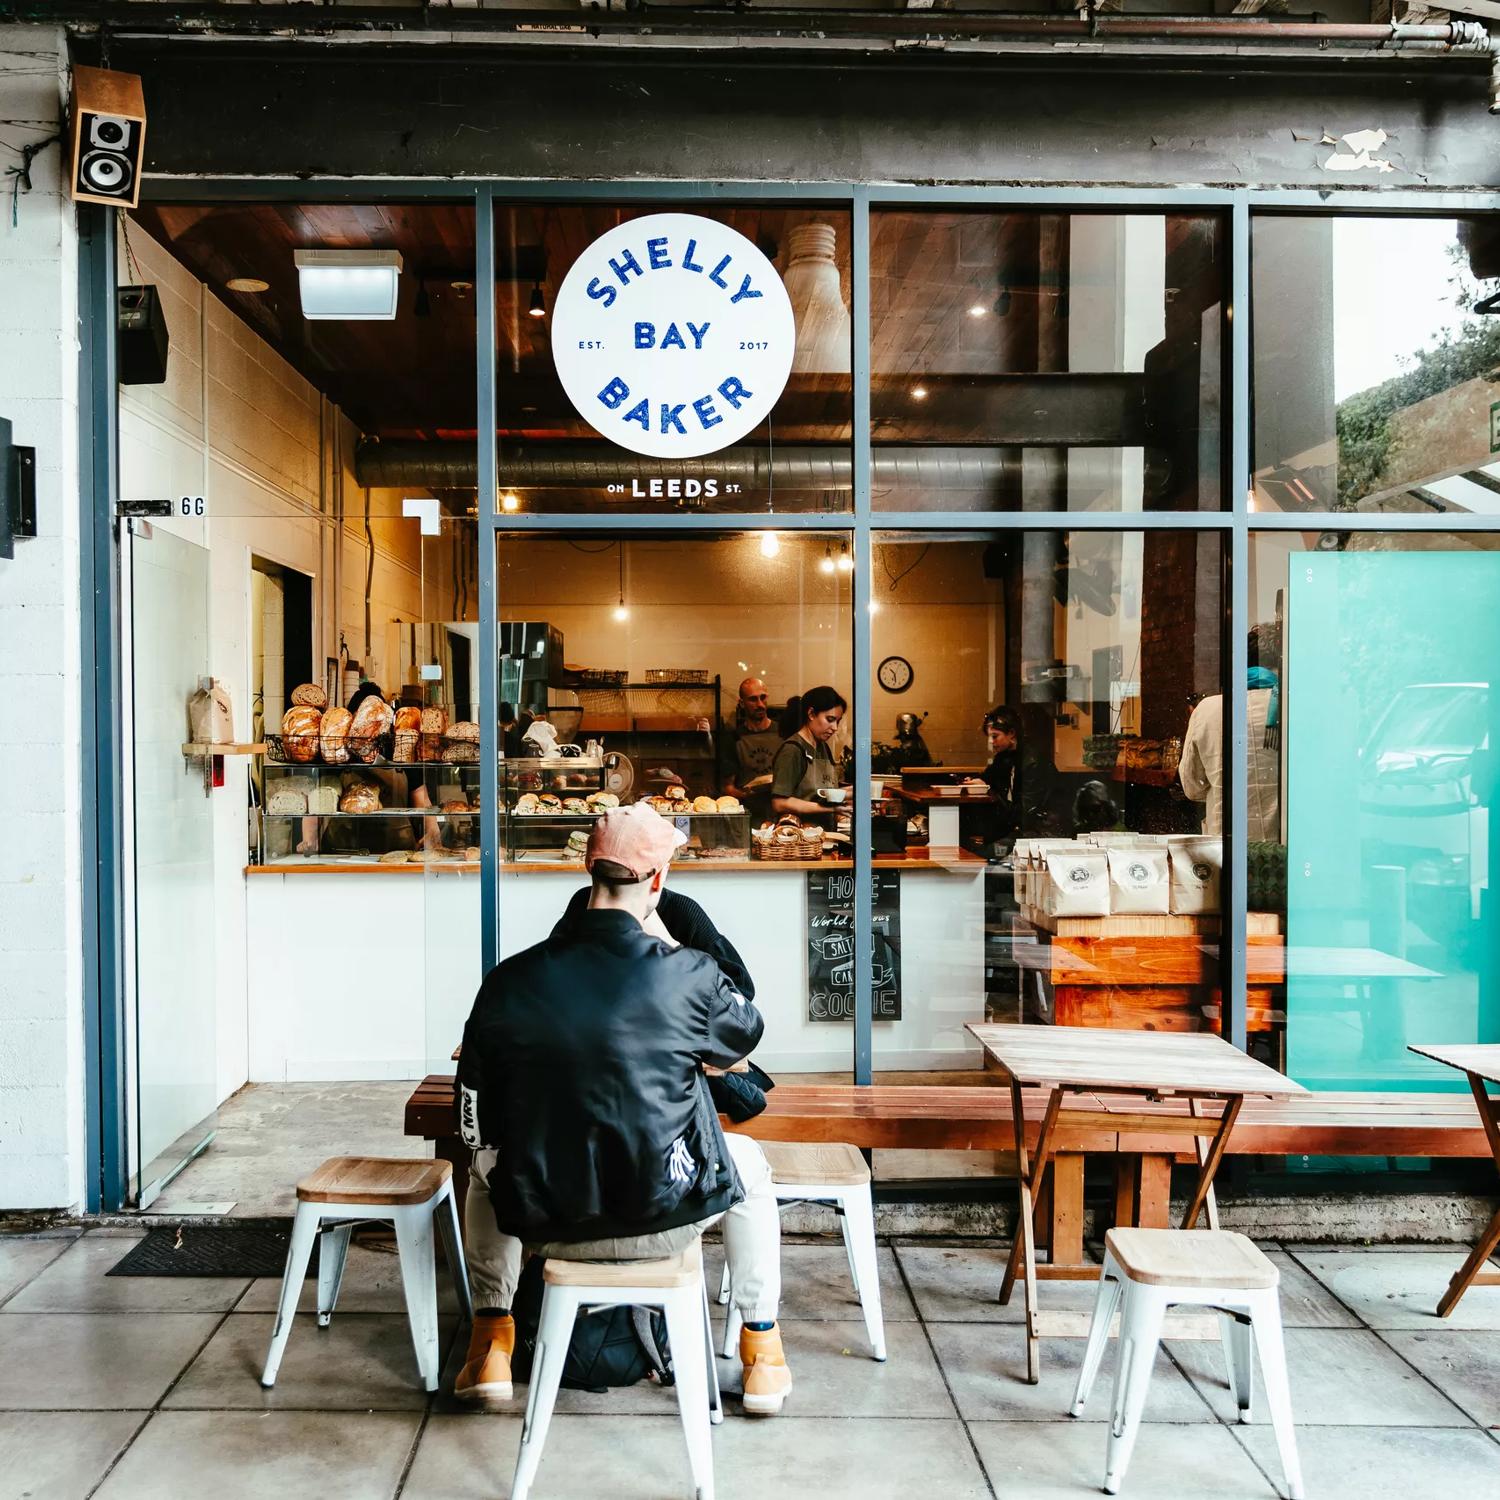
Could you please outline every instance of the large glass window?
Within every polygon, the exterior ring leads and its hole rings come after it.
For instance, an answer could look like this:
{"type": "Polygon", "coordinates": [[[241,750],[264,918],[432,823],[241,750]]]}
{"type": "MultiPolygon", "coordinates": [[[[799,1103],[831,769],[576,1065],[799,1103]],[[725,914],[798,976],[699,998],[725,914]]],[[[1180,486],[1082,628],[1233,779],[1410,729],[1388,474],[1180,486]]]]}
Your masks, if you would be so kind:
{"type": "Polygon", "coordinates": [[[1289,1073],[1312,1088],[1365,1090],[1463,1087],[1460,1079],[1406,1051],[1408,1042],[1457,1043],[1500,1040],[1500,1003],[1491,962],[1500,942],[1489,878],[1495,855],[1492,817],[1499,647],[1494,630],[1474,626],[1500,613],[1500,538],[1482,534],[1325,532],[1258,534],[1250,558],[1255,661],[1249,685],[1251,814],[1248,904],[1268,930],[1250,941],[1251,1026],[1262,1010],[1289,1073]]]}
{"type": "Polygon", "coordinates": [[[872,641],[876,780],[872,846],[892,860],[886,906],[899,917],[900,968],[886,1012],[875,1011],[876,1069],[978,1068],[978,1051],[963,1026],[979,1020],[1186,1030],[1217,1029],[1222,1014],[1217,947],[1222,905],[1219,746],[1222,742],[1221,536],[1215,532],[1027,531],[973,535],[880,533],[875,542],[872,641]]]}
{"type": "Polygon", "coordinates": [[[850,553],[847,533],[766,534],[715,536],[501,536],[497,552],[502,740],[500,934],[502,953],[515,952],[546,935],[584,884],[583,846],[602,807],[644,800],[675,822],[687,840],[673,863],[668,888],[697,902],[742,957],[768,1026],[756,1059],[775,1074],[831,1071],[847,1077],[851,1059],[853,941],[849,812],[803,783],[807,776],[830,789],[848,783],[853,573],[837,564],[850,553]],[[802,751],[798,700],[823,703],[820,741],[802,751]]]}
{"type": "Polygon", "coordinates": [[[852,509],[850,259],[850,218],[846,209],[816,206],[506,205],[496,208],[497,422],[500,501],[506,511],[677,514],[685,512],[846,511],[852,509]],[[763,394],[758,369],[777,396],[760,419],[728,443],[704,449],[715,425],[724,431],[763,394]],[[785,329],[768,311],[781,295],[760,277],[783,284],[792,322],[785,329]]]}
{"type": "Polygon", "coordinates": [[[1338,216],[1256,217],[1253,227],[1254,462],[1252,503],[1261,510],[1493,514],[1500,505],[1500,435],[1493,373],[1500,360],[1500,319],[1490,305],[1494,277],[1500,276],[1500,220],[1492,219],[1338,216]]]}
{"type": "Polygon", "coordinates": [[[1215,215],[1027,211],[881,211],[871,216],[872,490],[874,508],[892,510],[1201,510],[1221,508],[1221,390],[1224,353],[1225,256],[1222,221],[1215,215]]]}

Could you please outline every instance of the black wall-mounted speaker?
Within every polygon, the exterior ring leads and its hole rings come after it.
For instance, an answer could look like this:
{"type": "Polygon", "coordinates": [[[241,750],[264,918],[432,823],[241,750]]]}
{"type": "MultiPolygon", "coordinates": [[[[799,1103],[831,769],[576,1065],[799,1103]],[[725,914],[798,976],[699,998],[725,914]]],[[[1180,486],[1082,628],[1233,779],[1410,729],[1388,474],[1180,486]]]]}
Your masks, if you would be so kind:
{"type": "Polygon", "coordinates": [[[169,348],[169,333],[157,289],[151,285],[136,285],[117,288],[117,377],[120,384],[160,384],[166,380],[169,348]]]}

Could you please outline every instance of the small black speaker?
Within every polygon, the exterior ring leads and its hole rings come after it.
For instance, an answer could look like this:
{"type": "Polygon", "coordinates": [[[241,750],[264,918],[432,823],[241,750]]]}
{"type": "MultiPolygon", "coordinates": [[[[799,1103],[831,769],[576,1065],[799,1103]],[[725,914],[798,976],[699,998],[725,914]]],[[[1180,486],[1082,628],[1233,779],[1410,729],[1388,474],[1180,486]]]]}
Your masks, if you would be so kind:
{"type": "Polygon", "coordinates": [[[166,380],[169,348],[169,334],[157,289],[153,285],[121,286],[117,291],[117,377],[120,384],[160,384],[166,380]]]}

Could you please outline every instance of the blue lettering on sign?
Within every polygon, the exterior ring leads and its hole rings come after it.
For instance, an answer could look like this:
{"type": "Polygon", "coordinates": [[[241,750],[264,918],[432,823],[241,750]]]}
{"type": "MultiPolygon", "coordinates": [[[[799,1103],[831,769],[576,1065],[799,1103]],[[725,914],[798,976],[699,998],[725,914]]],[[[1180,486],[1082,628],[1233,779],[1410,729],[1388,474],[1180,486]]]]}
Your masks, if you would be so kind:
{"type": "Polygon", "coordinates": [[[611,258],[608,263],[623,287],[627,284],[628,276],[633,271],[637,276],[644,275],[643,269],[631,251],[626,249],[618,260],[611,258]]]}
{"type": "Polygon", "coordinates": [[[703,267],[693,261],[693,254],[697,245],[696,239],[689,239],[682,263],[682,268],[688,271],[699,273],[703,272],[703,267]]]}
{"type": "Polygon", "coordinates": [[[603,301],[605,308],[611,307],[616,299],[618,294],[615,288],[601,282],[596,276],[588,284],[586,291],[589,298],[603,301]]]}
{"type": "Polygon", "coordinates": [[[625,413],[623,420],[629,422],[638,422],[644,430],[649,432],[649,408],[647,400],[643,399],[625,413]]]}
{"type": "Polygon", "coordinates": [[[754,393],[746,389],[738,377],[730,376],[718,386],[719,393],[737,410],[743,401],[752,397],[754,393]]]}
{"type": "Polygon", "coordinates": [[[695,413],[698,417],[702,426],[705,430],[721,423],[723,419],[714,408],[711,395],[702,397],[692,403],[695,413]]]}
{"type": "Polygon", "coordinates": [[[651,269],[662,269],[670,267],[672,263],[666,252],[667,238],[663,236],[651,238],[646,241],[648,258],[651,269]]]}
{"type": "Polygon", "coordinates": [[[638,349],[647,349],[654,346],[654,326],[651,322],[637,321],[635,327],[634,346],[638,349]]]}
{"type": "Polygon", "coordinates": [[[669,326],[661,341],[660,348],[665,349],[672,347],[686,350],[686,344],[674,320],[669,326]]]}
{"type": "Polygon", "coordinates": [[[720,261],[713,271],[709,273],[709,279],[721,288],[728,290],[728,284],[722,278],[720,273],[732,263],[732,255],[726,255],[720,261]]]}
{"type": "Polygon", "coordinates": [[[664,435],[673,430],[682,435],[686,435],[686,429],[681,420],[680,414],[684,410],[686,403],[672,405],[661,403],[661,420],[660,431],[664,435]]]}
{"type": "Polygon", "coordinates": [[[598,399],[610,410],[617,410],[630,393],[629,388],[623,380],[617,376],[612,378],[606,386],[599,394],[598,399]]]}
{"type": "Polygon", "coordinates": [[[685,323],[690,334],[693,338],[695,349],[701,350],[703,346],[703,340],[711,324],[707,322],[701,325],[695,325],[689,321],[685,323]]]}
{"type": "Polygon", "coordinates": [[[743,278],[740,290],[729,298],[732,304],[738,304],[741,300],[759,298],[764,295],[760,290],[751,290],[751,277],[747,274],[743,278]]]}

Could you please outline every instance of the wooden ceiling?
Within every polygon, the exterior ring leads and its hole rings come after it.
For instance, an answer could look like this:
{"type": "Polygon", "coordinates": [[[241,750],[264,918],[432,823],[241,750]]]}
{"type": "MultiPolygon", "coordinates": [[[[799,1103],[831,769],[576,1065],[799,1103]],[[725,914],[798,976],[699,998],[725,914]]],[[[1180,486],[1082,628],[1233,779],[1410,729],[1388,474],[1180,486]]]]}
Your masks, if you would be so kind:
{"type": "MultiPolygon", "coordinates": [[[[143,205],[134,218],[366,433],[387,438],[465,438],[476,433],[474,209],[465,203],[143,205]],[[397,318],[388,322],[308,322],[301,314],[292,252],[299,248],[395,248],[405,260],[397,318]],[[270,288],[259,295],[228,290],[232,277],[260,277],[270,288]]],[[[1006,404],[1015,405],[1015,376],[1068,369],[1068,320],[1113,305],[1118,261],[1097,251],[1101,235],[1069,235],[1082,216],[1017,212],[890,211],[872,218],[872,317],[877,439],[949,443],[1003,443],[1006,404]],[[938,398],[899,413],[889,403],[924,378],[938,398]]],[[[497,425],[504,436],[534,440],[588,438],[594,434],[572,411],[553,370],[548,319],[527,316],[533,286],[540,284],[549,311],[563,275],[586,246],[610,227],[656,209],[653,205],[501,205],[496,212],[497,425]]],[[[1165,299],[1169,340],[1222,298],[1225,242],[1215,219],[1169,215],[1164,222],[1166,287],[1142,281],[1142,294],[1165,299]]],[[[772,419],[778,442],[848,442],[853,415],[849,376],[795,376],[772,419]]],[[[713,206],[696,208],[739,229],[783,268],[788,232],[800,222],[833,223],[846,305],[849,297],[849,214],[832,206],[713,206]]],[[[1119,370],[1119,361],[1093,360],[1098,372],[1119,370]]]]}

